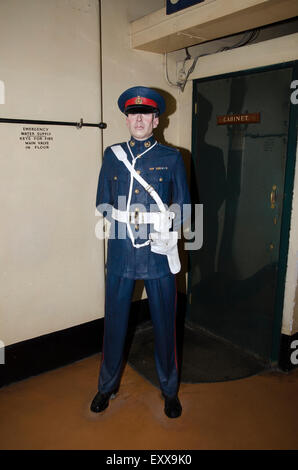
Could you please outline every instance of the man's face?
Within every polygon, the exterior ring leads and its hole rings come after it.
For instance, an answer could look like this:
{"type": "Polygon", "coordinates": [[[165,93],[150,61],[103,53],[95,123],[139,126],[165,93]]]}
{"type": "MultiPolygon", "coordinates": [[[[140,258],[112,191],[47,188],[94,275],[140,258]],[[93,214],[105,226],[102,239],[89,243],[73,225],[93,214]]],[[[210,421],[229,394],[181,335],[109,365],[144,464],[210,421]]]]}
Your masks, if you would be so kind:
{"type": "Polygon", "coordinates": [[[128,114],[126,121],[130,133],[135,139],[140,140],[144,140],[150,137],[153,133],[153,129],[157,127],[159,122],[159,118],[154,116],[156,115],[152,113],[147,114],[143,114],[139,113],[140,114],[128,114]]]}

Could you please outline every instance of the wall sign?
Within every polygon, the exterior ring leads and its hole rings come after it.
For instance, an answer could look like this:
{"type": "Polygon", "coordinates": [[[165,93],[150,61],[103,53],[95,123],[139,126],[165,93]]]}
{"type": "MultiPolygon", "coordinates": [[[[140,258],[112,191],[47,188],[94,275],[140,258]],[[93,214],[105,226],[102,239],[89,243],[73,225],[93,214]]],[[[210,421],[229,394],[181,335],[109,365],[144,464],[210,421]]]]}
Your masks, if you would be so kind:
{"type": "Polygon", "coordinates": [[[217,116],[217,123],[218,125],[245,124],[252,123],[256,123],[260,122],[260,112],[256,112],[258,113],[235,114],[229,114],[225,115],[217,116]]]}
{"type": "Polygon", "coordinates": [[[50,144],[53,140],[52,134],[47,127],[39,127],[23,126],[21,132],[21,136],[20,134],[19,140],[23,142],[26,150],[46,150],[50,149],[50,144]]]}
{"type": "Polygon", "coordinates": [[[178,11],[194,5],[202,2],[206,0],[167,0],[166,8],[166,12],[167,14],[171,14],[178,11]]]}

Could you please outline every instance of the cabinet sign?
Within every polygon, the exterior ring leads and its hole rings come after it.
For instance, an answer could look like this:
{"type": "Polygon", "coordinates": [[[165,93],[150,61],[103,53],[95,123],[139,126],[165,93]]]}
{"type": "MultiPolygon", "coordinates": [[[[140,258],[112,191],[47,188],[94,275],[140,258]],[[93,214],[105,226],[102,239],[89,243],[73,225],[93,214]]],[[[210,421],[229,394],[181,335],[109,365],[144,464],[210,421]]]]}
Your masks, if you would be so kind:
{"type": "Polygon", "coordinates": [[[259,123],[260,121],[260,112],[256,113],[238,114],[232,114],[217,116],[217,124],[219,125],[230,124],[228,125],[238,124],[259,123]]]}

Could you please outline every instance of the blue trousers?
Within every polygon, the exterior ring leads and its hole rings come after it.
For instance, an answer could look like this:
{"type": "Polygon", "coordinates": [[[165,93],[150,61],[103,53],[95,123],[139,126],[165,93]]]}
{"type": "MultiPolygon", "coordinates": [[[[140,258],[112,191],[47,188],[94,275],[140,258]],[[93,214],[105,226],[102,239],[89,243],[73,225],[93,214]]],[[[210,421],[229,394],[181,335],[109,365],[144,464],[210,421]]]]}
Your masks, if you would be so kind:
{"type": "MultiPolygon", "coordinates": [[[[166,396],[173,396],[177,393],[178,385],[178,372],[176,350],[176,308],[177,296],[175,276],[171,274],[158,279],[144,280],[149,303],[151,317],[153,325],[155,344],[155,362],[161,390],[166,396]]],[[[102,393],[110,392],[118,388],[121,376],[122,362],[131,302],[136,280],[107,274],[104,330],[102,361],[100,369],[98,384],[98,390],[102,393]]]]}

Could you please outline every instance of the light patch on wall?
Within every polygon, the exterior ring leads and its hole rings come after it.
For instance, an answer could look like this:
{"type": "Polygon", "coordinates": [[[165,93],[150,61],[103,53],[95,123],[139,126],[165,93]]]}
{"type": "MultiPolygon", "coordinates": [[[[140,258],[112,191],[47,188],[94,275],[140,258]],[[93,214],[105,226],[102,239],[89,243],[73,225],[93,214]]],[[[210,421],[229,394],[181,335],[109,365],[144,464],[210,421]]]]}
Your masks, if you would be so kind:
{"type": "Polygon", "coordinates": [[[291,94],[291,100],[292,104],[297,105],[298,103],[298,80],[293,80],[291,84],[291,89],[295,89],[294,90],[291,94]]]}
{"type": "Polygon", "coordinates": [[[1,79],[0,81],[0,104],[5,104],[5,86],[3,81],[1,79]]]}
{"type": "Polygon", "coordinates": [[[5,347],[4,342],[0,340],[0,365],[6,364],[5,363],[5,347]]]}
{"type": "Polygon", "coordinates": [[[298,252],[296,252],[296,283],[295,296],[293,310],[293,314],[292,327],[291,331],[293,335],[294,334],[298,332],[298,252]]]}
{"type": "Polygon", "coordinates": [[[289,303],[290,305],[291,310],[292,314],[291,318],[289,320],[289,334],[295,334],[298,330],[298,250],[296,253],[296,262],[295,271],[293,274],[293,278],[291,284],[292,290],[293,292],[291,302],[289,303]]]}
{"type": "Polygon", "coordinates": [[[145,1],[126,0],[125,5],[125,11],[127,19],[129,22],[133,21],[157,11],[165,7],[165,0],[155,0],[145,1]]]}
{"type": "Polygon", "coordinates": [[[72,8],[79,11],[87,13],[90,11],[91,5],[91,4],[90,0],[69,0],[69,3],[71,7],[72,8]]]}

